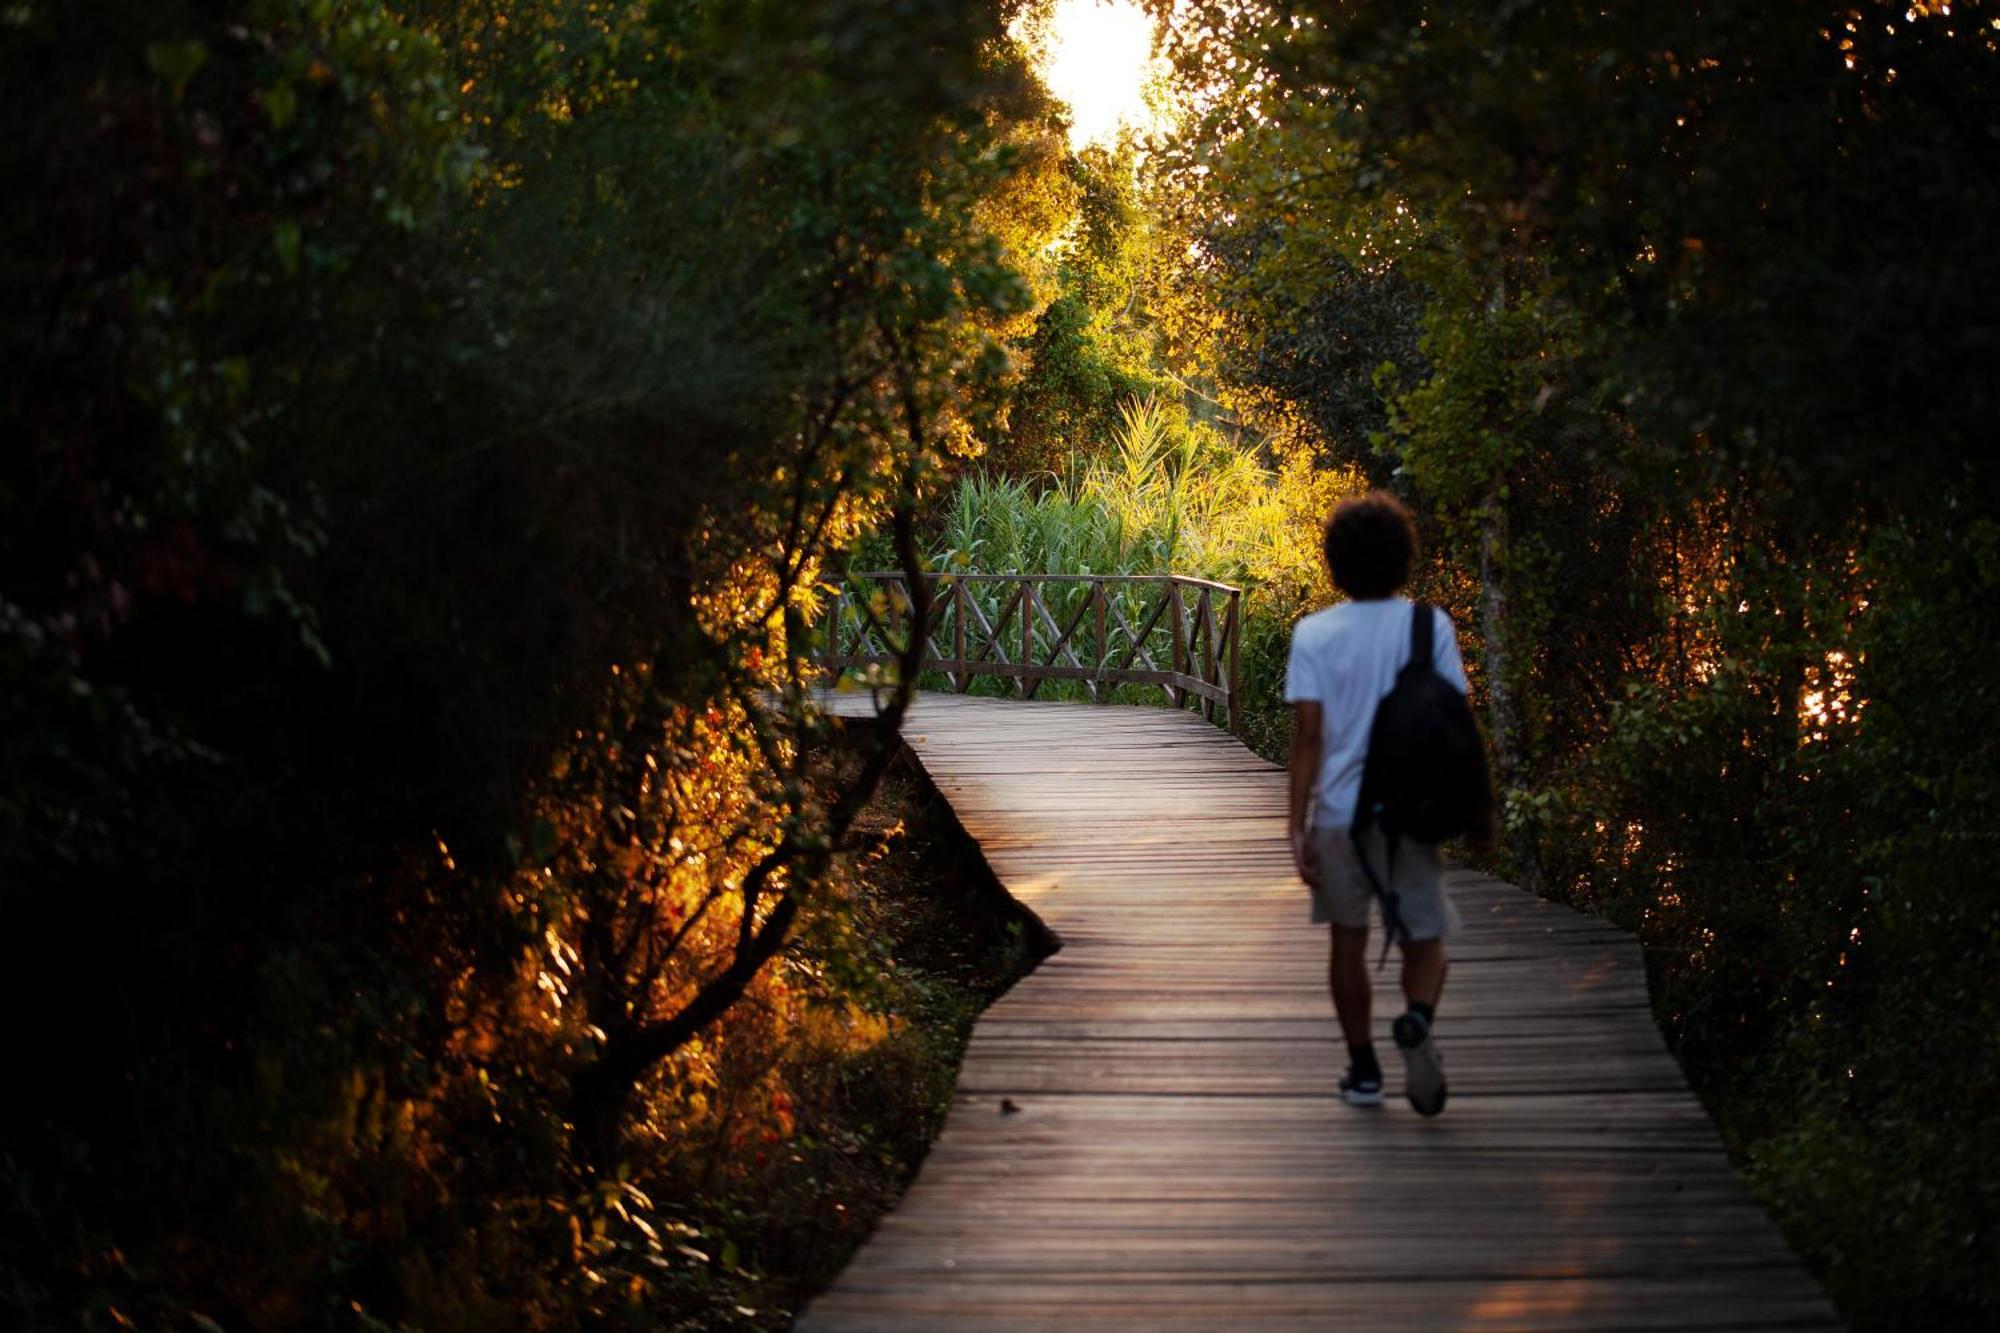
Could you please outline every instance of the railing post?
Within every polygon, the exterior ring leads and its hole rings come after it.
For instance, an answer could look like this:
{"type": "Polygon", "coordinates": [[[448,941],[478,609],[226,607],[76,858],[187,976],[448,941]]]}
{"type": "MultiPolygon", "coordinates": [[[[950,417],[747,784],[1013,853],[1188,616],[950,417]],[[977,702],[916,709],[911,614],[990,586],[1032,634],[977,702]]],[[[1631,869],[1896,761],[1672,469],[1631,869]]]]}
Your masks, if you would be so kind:
{"type": "Polygon", "coordinates": [[[954,578],[952,592],[954,629],[953,633],[954,671],[951,677],[954,689],[962,694],[970,687],[971,673],[965,669],[967,655],[965,626],[966,618],[965,598],[967,585],[963,579],[954,578]]]}
{"type": "MultiPolygon", "coordinates": [[[[1197,610],[1198,628],[1203,644],[1203,683],[1213,686],[1219,685],[1216,668],[1217,658],[1215,639],[1215,623],[1212,589],[1203,588],[1197,610]]],[[[1205,697],[1201,700],[1204,719],[1212,723],[1215,719],[1216,700],[1205,697]]]]}
{"type": "Polygon", "coordinates": [[[1093,659],[1097,665],[1099,676],[1092,679],[1090,685],[1093,702],[1103,703],[1108,683],[1101,679],[1102,668],[1109,655],[1107,636],[1107,610],[1105,586],[1102,578],[1092,580],[1092,593],[1094,604],[1095,636],[1095,654],[1093,659]]]}
{"type": "MultiPolygon", "coordinates": [[[[1182,632],[1182,618],[1183,610],[1179,579],[1169,574],[1167,594],[1169,603],[1168,617],[1172,642],[1171,671],[1177,676],[1186,676],[1186,646],[1182,632]]],[[[1184,705],[1186,692],[1177,682],[1170,688],[1174,706],[1179,707],[1184,705]]]]}
{"type": "Polygon", "coordinates": [[[1021,616],[1022,638],[1021,654],[1019,665],[1023,672],[1017,677],[1018,691],[1022,698],[1030,698],[1033,692],[1027,668],[1033,667],[1033,643],[1035,583],[1024,576],[1020,584],[1021,591],[1019,606],[1021,616]]]}
{"type": "Polygon", "coordinates": [[[1228,599],[1226,629],[1228,676],[1227,684],[1228,728],[1231,733],[1240,737],[1243,733],[1241,710],[1241,697],[1238,681],[1239,644],[1241,631],[1240,610],[1239,605],[1242,594],[1240,590],[1232,590],[1228,599]]]}

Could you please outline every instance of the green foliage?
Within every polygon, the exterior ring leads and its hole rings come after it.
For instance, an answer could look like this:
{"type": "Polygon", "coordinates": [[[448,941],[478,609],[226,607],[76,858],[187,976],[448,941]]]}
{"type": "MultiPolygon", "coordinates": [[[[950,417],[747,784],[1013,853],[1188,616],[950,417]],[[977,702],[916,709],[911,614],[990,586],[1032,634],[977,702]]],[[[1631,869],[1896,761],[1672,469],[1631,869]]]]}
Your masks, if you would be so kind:
{"type": "Polygon", "coordinates": [[[1023,372],[1011,395],[1005,430],[991,444],[992,465],[1014,477],[1068,476],[1118,435],[1123,406],[1133,399],[1167,395],[1169,383],[1156,359],[1154,319],[1147,300],[1154,277],[1154,249],[1161,244],[1141,199],[1130,147],[1114,153],[1095,147],[1067,159],[1076,204],[1063,234],[1055,240],[1055,294],[1041,312],[1032,331],[1015,343],[1023,372]]]}
{"type": "MultiPolygon", "coordinates": [[[[1319,545],[1320,527],[1336,500],[1361,488],[1358,475],[1292,462],[1268,471],[1247,452],[1153,397],[1124,402],[1118,432],[1072,481],[1033,482],[977,473],[958,480],[940,504],[931,564],[944,571],[1073,575],[1177,573],[1245,588],[1239,692],[1248,741],[1266,754],[1278,754],[1289,741],[1289,716],[1280,698],[1291,625],[1327,595],[1319,545]]],[[[1151,703],[1161,699],[1158,689],[1120,686],[1117,700],[1151,703]]],[[[1084,697],[1083,686],[1047,681],[1043,697],[1084,697]]],[[[1163,624],[1147,645],[1157,660],[1166,660],[1171,640],[1163,624]]],[[[879,569],[885,557],[878,544],[857,553],[855,565],[879,569]]],[[[1122,609],[1134,624],[1148,606],[1143,593],[1133,592],[1122,609]]],[[[998,603],[975,584],[968,586],[991,623],[998,603]]],[[[976,682],[974,689],[999,690],[999,682],[976,682]]],[[[1059,623],[1071,608],[1055,607],[1059,623]]]]}
{"type": "Polygon", "coordinates": [[[1000,891],[973,845],[927,786],[899,770],[885,780],[862,823],[874,849],[846,914],[822,917],[804,931],[782,970],[788,989],[812,996],[803,1024],[790,1028],[739,1017],[727,1035],[737,1051],[711,1080],[698,1075],[700,1061],[680,1061],[675,1077],[684,1088],[699,1085],[710,1114],[677,1134],[646,1183],[649,1199],[627,1205],[642,1216],[670,1216],[671,1297],[656,1304],[690,1328],[780,1329],[841,1268],[913,1176],[950,1106],[960,1056],[979,1010],[1037,960],[1017,906],[1000,891]]]}
{"type": "Polygon", "coordinates": [[[856,745],[792,705],[753,727],[751,703],[791,681],[821,561],[994,423],[1006,336],[1031,296],[988,219],[1053,123],[992,5],[449,3],[27,3],[0,14],[1,160],[16,206],[0,222],[0,387],[11,435],[0,457],[0,893],[26,951],[16,985],[51,1004],[15,1052],[26,1066],[71,1071],[21,1090],[5,1123],[0,1298],[10,1326],[468,1327],[657,1324],[691,1278],[666,1164],[696,1090],[679,1082],[806,1032],[805,1002],[774,999],[776,946],[850,910],[839,849],[860,790],[831,761],[856,745]],[[748,903],[744,871],[762,860],[784,890],[748,903]],[[755,1021],[710,1022],[753,985],[755,1021]],[[594,1070],[608,1116],[576,1114],[594,1070]],[[672,933],[696,904],[707,929],[672,933]]]}
{"type": "Polygon", "coordinates": [[[1095,456],[1081,463],[1068,479],[1040,483],[976,474],[957,482],[940,509],[937,561],[943,566],[997,573],[1177,573],[1282,590],[1288,602],[1318,577],[1317,527],[1349,478],[1337,474],[1315,477],[1298,467],[1265,468],[1255,457],[1159,398],[1138,398],[1120,404],[1118,427],[1095,456]]]}
{"type": "Polygon", "coordinates": [[[1660,1018],[1760,1189],[1858,1325],[1990,1323],[2000,1307],[1993,1223],[2000,1170],[1989,1107],[1931,1096],[1940,1068],[1991,1081],[1995,896],[1977,865],[2000,756],[1964,719],[1986,715],[1997,672],[1975,629],[1990,615],[1997,476],[1984,457],[1996,403],[1968,358],[1989,345],[2000,260],[1989,239],[2000,209],[1980,107],[2000,89],[2000,50],[1989,5],[1414,5],[1177,6],[1177,61],[1203,117],[1159,165],[1163,191],[1196,243],[1185,264],[1189,328],[1209,328],[1229,398],[1314,423],[1320,456],[1354,462],[1416,499],[1471,651],[1507,783],[1510,872],[1625,921],[1650,945],[1660,1018]]]}
{"type": "Polygon", "coordinates": [[[1092,330],[1089,308],[1080,296],[1065,292],[1044,309],[1023,349],[1029,367],[1011,400],[1009,435],[993,450],[995,463],[1016,475],[1062,474],[1110,433],[1114,404],[1147,387],[1147,381],[1104,359],[1092,330]]]}

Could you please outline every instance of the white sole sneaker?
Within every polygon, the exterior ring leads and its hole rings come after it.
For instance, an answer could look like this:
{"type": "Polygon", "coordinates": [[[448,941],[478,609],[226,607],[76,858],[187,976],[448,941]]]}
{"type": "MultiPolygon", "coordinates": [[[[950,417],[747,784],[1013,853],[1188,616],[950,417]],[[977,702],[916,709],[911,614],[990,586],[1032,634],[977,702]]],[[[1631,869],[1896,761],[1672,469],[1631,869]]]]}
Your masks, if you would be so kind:
{"type": "Polygon", "coordinates": [[[1430,1025],[1415,1013],[1406,1013],[1395,1020],[1392,1029],[1397,1046],[1406,1063],[1406,1094],[1413,1108],[1423,1116],[1435,1116],[1443,1110],[1447,1099],[1447,1087],[1440,1056],[1430,1031],[1430,1025]]]}
{"type": "Polygon", "coordinates": [[[1339,1092],[1342,1101],[1351,1106],[1364,1107],[1376,1107],[1384,1103],[1381,1081],[1353,1081],[1344,1076],[1340,1081],[1339,1092]]]}

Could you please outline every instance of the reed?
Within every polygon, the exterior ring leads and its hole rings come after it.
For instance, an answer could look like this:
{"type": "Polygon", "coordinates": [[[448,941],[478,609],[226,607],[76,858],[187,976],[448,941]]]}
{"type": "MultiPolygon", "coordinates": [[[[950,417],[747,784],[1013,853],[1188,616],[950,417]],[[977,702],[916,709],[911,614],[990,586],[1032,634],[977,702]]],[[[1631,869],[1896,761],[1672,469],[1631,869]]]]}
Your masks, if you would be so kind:
{"type": "MultiPolygon", "coordinates": [[[[1081,453],[1066,475],[1027,479],[975,471],[956,482],[943,498],[928,556],[937,571],[1085,576],[1179,573],[1229,583],[1246,589],[1243,683],[1253,742],[1269,752],[1282,725],[1280,694],[1284,648],[1295,619],[1328,598],[1319,552],[1319,528],[1335,500],[1365,488],[1356,473],[1318,469],[1299,457],[1268,467],[1255,450],[1236,446],[1206,426],[1191,426],[1169,406],[1148,395],[1122,404],[1118,431],[1100,450],[1081,453]]],[[[1121,702],[1159,702],[1158,690],[1122,686],[1112,697],[1121,702]]],[[[987,617],[997,616],[996,593],[968,585],[987,617]]],[[[1084,698],[1083,687],[1049,683],[1042,697],[1084,698]]],[[[1070,608],[1059,600],[1084,596],[1082,588],[1052,594],[1051,610],[1062,621],[1070,608]]],[[[882,553],[864,548],[854,567],[883,568],[882,553]]],[[[1168,630],[1162,625],[1147,646],[1157,657],[1167,652],[1168,630]]],[[[974,693],[1002,693],[1005,684],[991,679],[975,683],[974,693]]],[[[1125,612],[1135,618],[1142,595],[1134,591],[1125,612]]],[[[1107,653],[1126,646],[1116,641],[1099,647],[1107,653]]],[[[943,687],[942,676],[925,685],[943,687]]]]}

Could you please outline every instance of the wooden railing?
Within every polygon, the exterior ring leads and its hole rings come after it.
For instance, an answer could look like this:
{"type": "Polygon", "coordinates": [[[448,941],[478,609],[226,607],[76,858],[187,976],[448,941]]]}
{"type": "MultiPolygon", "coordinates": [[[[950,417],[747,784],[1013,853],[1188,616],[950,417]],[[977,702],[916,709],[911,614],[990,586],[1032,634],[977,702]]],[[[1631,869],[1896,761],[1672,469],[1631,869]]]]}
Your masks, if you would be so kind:
{"type": "MultiPolygon", "coordinates": [[[[1175,707],[1193,701],[1205,717],[1239,731],[1241,721],[1237,690],[1242,593],[1229,585],[1176,575],[1015,575],[933,572],[924,575],[933,597],[923,660],[924,670],[942,673],[955,691],[966,692],[980,676],[1007,679],[1022,698],[1033,698],[1046,681],[1077,681],[1092,701],[1105,702],[1118,684],[1158,687],[1175,707]]],[[[834,677],[849,669],[893,665],[897,646],[907,641],[912,604],[907,576],[898,570],[850,573],[841,584],[821,633],[821,664],[834,677]]]]}

